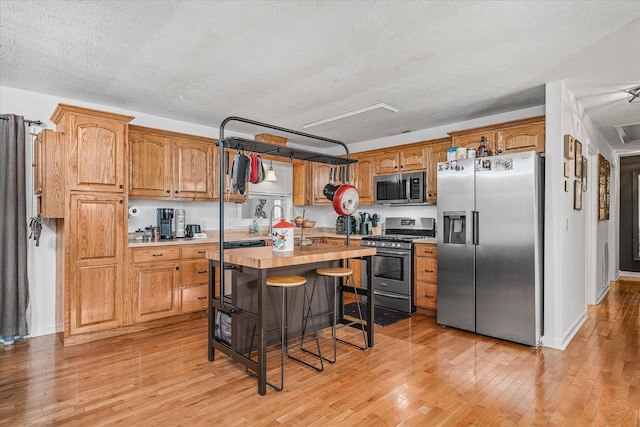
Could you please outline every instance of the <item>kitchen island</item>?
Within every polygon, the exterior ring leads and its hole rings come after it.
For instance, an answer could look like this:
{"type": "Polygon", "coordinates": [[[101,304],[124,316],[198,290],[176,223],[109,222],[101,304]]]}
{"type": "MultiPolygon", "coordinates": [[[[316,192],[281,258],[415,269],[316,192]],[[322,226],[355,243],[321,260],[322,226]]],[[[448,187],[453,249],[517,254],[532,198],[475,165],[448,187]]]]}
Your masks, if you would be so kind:
{"type": "MultiPolygon", "coordinates": [[[[262,395],[266,394],[266,358],[268,319],[277,309],[272,310],[269,302],[266,281],[267,275],[304,275],[308,281],[314,280],[316,267],[332,265],[346,259],[362,259],[366,264],[368,281],[366,289],[358,288],[357,293],[366,296],[368,301],[373,301],[371,282],[371,257],[377,253],[375,248],[351,246],[318,244],[307,247],[296,246],[293,252],[277,253],[269,247],[230,249],[224,251],[224,270],[232,272],[231,290],[225,289],[215,292],[215,268],[220,268],[220,253],[216,251],[207,251],[207,257],[210,261],[209,341],[209,360],[214,361],[215,350],[219,350],[254,372],[258,379],[258,392],[262,395]],[[221,319],[221,314],[226,315],[231,321],[231,336],[226,338],[220,331],[218,323],[221,319]],[[247,348],[247,340],[253,344],[254,334],[257,338],[255,343],[257,359],[252,358],[252,344],[247,348]],[[250,326],[248,333],[239,326],[243,323],[250,326]],[[251,295],[246,294],[247,289],[251,295]]],[[[374,304],[367,304],[366,319],[367,343],[370,348],[374,346],[374,304]]],[[[339,295],[352,288],[341,287],[339,295]]]]}

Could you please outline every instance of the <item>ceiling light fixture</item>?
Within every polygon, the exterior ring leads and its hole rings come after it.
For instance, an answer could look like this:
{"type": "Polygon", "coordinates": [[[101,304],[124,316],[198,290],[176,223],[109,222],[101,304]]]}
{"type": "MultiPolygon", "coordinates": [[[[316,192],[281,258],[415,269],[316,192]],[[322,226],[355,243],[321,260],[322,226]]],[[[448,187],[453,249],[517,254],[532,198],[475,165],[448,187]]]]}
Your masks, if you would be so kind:
{"type": "Polygon", "coordinates": [[[325,130],[356,123],[384,116],[393,113],[397,113],[399,109],[383,103],[379,103],[374,105],[369,106],[320,120],[302,125],[303,129],[313,128],[316,130],[325,130]]]}
{"type": "Polygon", "coordinates": [[[634,102],[640,102],[640,85],[636,87],[625,91],[628,93],[628,101],[629,103],[634,102]]]}
{"type": "Polygon", "coordinates": [[[276,178],[275,172],[273,168],[272,162],[271,160],[270,167],[265,178],[265,181],[277,181],[277,176],[276,178]]]}

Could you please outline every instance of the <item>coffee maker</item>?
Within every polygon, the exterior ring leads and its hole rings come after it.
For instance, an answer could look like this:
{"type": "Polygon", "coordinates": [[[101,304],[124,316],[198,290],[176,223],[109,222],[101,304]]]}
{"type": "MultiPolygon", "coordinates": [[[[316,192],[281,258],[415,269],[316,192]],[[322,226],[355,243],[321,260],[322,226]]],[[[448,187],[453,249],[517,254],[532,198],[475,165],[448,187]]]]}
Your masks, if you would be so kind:
{"type": "Polygon", "coordinates": [[[170,208],[157,208],[157,222],[159,230],[159,239],[174,239],[172,227],[174,213],[174,209],[170,208]]]}

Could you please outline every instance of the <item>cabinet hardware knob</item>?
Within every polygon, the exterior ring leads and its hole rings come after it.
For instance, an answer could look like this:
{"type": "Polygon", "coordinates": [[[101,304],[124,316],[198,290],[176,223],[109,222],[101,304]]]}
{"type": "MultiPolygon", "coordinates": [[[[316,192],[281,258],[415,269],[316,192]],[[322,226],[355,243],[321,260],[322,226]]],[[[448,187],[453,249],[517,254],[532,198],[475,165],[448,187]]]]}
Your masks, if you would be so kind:
{"type": "Polygon", "coordinates": [[[163,256],[163,254],[152,254],[153,257],[163,256]]]}
{"type": "Polygon", "coordinates": [[[119,200],[119,204],[123,204],[123,200],[119,200]]]}
{"type": "Polygon", "coordinates": [[[166,190],[166,193],[170,193],[170,190],[166,190]]]}
{"type": "Polygon", "coordinates": [[[180,269],[177,265],[175,269],[178,270],[180,269]]]}
{"type": "Polygon", "coordinates": [[[123,183],[122,185],[121,183],[119,186],[120,189],[123,189],[124,187],[123,183]]]}
{"type": "Polygon", "coordinates": [[[175,194],[178,194],[180,192],[177,190],[175,190],[175,194]]]}

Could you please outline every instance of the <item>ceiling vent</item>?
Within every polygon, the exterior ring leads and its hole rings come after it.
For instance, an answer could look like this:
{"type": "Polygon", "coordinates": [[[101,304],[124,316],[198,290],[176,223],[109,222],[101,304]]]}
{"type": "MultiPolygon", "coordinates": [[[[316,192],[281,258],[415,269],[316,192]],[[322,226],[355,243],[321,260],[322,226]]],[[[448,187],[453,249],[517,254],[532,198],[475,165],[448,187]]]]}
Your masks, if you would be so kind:
{"type": "Polygon", "coordinates": [[[398,112],[399,109],[383,103],[377,104],[355,110],[331,117],[302,125],[304,129],[314,128],[314,131],[325,130],[352,124],[361,122],[381,117],[390,114],[398,112]]]}
{"type": "Polygon", "coordinates": [[[640,143],[640,123],[631,123],[633,124],[620,125],[614,127],[616,130],[623,144],[634,143],[640,143]]]}

